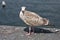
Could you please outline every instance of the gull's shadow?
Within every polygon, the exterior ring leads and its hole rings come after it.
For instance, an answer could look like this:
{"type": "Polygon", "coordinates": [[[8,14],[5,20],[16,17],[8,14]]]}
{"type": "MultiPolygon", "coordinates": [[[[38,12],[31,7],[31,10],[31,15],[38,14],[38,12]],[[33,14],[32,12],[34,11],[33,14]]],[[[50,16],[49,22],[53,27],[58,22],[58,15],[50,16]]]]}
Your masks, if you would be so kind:
{"type": "MultiPolygon", "coordinates": [[[[34,33],[54,33],[52,31],[40,28],[38,28],[34,27],[34,33]]],[[[29,28],[28,27],[24,29],[25,32],[29,32],[29,28]]],[[[32,33],[32,30],[31,31],[32,33]]]]}

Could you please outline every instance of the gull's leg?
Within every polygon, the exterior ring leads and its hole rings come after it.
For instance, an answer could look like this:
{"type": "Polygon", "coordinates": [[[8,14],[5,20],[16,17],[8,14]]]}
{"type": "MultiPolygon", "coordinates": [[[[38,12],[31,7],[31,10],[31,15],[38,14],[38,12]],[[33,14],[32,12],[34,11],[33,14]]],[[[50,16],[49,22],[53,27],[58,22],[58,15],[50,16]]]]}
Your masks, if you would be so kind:
{"type": "Polygon", "coordinates": [[[31,27],[32,31],[33,35],[34,33],[34,27],[31,27]]]}
{"type": "Polygon", "coordinates": [[[29,33],[25,34],[27,35],[31,35],[31,27],[29,27],[29,33]]]}

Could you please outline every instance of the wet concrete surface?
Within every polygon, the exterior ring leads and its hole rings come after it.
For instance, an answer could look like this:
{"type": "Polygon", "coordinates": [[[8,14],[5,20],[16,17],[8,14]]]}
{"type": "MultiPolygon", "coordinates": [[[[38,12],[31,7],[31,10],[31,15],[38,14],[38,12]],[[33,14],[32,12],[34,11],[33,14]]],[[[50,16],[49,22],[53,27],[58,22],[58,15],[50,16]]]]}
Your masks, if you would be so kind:
{"type": "Polygon", "coordinates": [[[18,27],[14,26],[0,26],[0,40],[60,40],[60,35],[60,29],[58,29],[57,28],[58,31],[59,30],[59,32],[54,31],[56,30],[56,29],[56,28],[34,28],[34,34],[32,34],[29,36],[27,36],[25,32],[28,32],[28,28],[24,27],[20,27],[16,26],[18,27]]]}

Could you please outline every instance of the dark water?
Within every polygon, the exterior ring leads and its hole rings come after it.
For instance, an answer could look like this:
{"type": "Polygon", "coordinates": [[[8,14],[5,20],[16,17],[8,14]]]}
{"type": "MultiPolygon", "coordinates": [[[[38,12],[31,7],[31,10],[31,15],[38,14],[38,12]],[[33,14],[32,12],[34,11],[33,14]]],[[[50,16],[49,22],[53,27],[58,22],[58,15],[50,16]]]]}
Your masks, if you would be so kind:
{"type": "Polygon", "coordinates": [[[35,12],[41,16],[44,17],[48,18],[52,23],[56,25],[57,28],[60,28],[60,0],[5,0],[6,4],[6,7],[4,8],[2,8],[1,1],[2,1],[4,0],[0,0],[0,25],[13,25],[20,26],[18,25],[24,26],[25,24],[19,17],[19,13],[21,9],[21,6],[26,6],[27,8],[26,7],[27,10],[35,12]]]}

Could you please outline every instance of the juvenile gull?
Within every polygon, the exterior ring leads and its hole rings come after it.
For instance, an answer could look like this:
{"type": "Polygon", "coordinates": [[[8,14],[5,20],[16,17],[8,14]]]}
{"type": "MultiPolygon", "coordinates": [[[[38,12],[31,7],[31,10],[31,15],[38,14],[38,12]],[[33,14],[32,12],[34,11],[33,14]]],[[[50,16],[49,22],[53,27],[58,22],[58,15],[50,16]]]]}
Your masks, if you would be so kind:
{"type": "MultiPolygon", "coordinates": [[[[24,9],[27,7],[24,6],[20,8],[22,9],[21,10],[19,16],[28,26],[29,24],[29,33],[26,35],[30,35],[31,33],[31,28],[35,26],[37,26],[48,25],[49,24],[49,20],[40,16],[34,12],[28,11],[24,9]]],[[[33,29],[33,31],[34,31],[34,30],[33,29]]]]}

